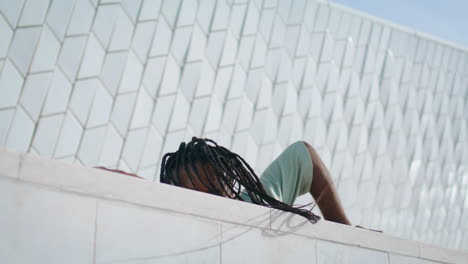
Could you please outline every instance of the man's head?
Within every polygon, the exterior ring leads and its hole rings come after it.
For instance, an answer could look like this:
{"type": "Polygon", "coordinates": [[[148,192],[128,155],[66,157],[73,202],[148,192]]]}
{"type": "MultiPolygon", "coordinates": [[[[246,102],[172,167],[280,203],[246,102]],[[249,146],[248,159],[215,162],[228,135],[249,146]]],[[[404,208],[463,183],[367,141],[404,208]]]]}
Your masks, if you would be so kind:
{"type": "Polygon", "coordinates": [[[220,178],[217,174],[217,172],[209,162],[196,161],[186,166],[182,166],[179,168],[174,168],[170,173],[173,177],[177,177],[179,181],[179,186],[186,188],[216,195],[227,197],[232,197],[232,193],[230,193],[225,184],[220,181],[220,178]]]}
{"type": "Polygon", "coordinates": [[[193,137],[191,141],[187,143],[182,142],[176,152],[164,154],[161,164],[160,182],[170,184],[190,189],[221,196],[240,200],[244,200],[241,195],[241,191],[248,196],[253,203],[294,213],[304,216],[312,222],[316,222],[319,218],[310,211],[294,207],[277,200],[269,195],[265,190],[258,177],[246,161],[238,155],[219,145],[215,142],[209,139],[201,139],[193,137]]]}
{"type": "Polygon", "coordinates": [[[209,140],[199,139],[194,137],[189,143],[181,143],[178,150],[173,153],[167,153],[163,159],[161,169],[161,176],[160,181],[166,183],[194,190],[226,197],[235,198],[235,192],[239,192],[239,186],[234,186],[235,179],[232,177],[236,169],[232,168],[232,157],[226,153],[222,154],[222,147],[212,144],[216,144],[209,140]]]}

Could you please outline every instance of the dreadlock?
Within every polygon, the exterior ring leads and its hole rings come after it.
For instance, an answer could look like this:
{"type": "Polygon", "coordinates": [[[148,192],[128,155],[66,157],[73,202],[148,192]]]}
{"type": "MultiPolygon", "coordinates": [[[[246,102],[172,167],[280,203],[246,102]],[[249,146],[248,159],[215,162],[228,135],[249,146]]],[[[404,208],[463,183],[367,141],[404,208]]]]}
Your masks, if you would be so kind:
{"type": "Polygon", "coordinates": [[[245,201],[241,196],[241,191],[246,192],[254,204],[256,204],[297,214],[307,218],[311,223],[315,223],[321,218],[308,210],[302,208],[304,207],[294,207],[275,199],[267,194],[260,181],[259,178],[249,164],[240,156],[219,145],[214,141],[210,139],[201,139],[194,137],[189,143],[182,142],[176,152],[171,153],[167,153],[163,156],[161,165],[160,182],[179,186],[181,185],[179,171],[184,170],[187,174],[190,182],[195,186],[194,182],[195,178],[212,193],[217,195],[230,197],[238,200],[245,201]],[[200,179],[200,175],[208,175],[207,165],[211,165],[210,169],[214,170],[218,182],[205,181],[200,179]],[[197,164],[201,165],[202,169],[195,165],[197,164]],[[223,187],[217,189],[215,185],[223,187]]]}

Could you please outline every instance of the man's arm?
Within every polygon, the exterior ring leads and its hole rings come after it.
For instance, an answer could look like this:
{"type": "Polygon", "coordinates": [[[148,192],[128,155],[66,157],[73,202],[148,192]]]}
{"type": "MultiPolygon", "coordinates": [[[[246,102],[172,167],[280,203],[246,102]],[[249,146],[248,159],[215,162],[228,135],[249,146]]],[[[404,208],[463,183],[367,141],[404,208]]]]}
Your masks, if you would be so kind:
{"type": "Polygon", "coordinates": [[[313,180],[311,185],[310,192],[317,204],[325,220],[331,221],[348,225],[352,225],[351,224],[345,213],[342,205],[337,193],[335,186],[328,170],[316,151],[311,145],[304,141],[310,155],[313,165],[313,180]]]}

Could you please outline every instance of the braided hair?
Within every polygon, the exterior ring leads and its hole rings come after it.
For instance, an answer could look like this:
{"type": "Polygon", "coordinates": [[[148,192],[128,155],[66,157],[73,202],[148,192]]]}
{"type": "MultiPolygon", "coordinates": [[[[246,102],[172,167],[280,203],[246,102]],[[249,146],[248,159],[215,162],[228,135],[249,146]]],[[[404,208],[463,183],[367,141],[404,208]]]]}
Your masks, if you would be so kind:
{"type": "Polygon", "coordinates": [[[249,164],[240,156],[219,145],[214,141],[210,139],[201,139],[194,137],[189,143],[182,142],[176,152],[171,153],[167,153],[163,156],[161,165],[160,182],[177,186],[181,186],[181,170],[185,171],[186,175],[192,185],[196,187],[195,182],[199,183],[211,193],[216,195],[229,197],[239,200],[244,201],[241,195],[242,192],[248,194],[252,202],[256,204],[297,214],[307,218],[311,223],[315,223],[321,218],[308,210],[302,208],[304,207],[294,207],[275,199],[267,194],[260,181],[259,178],[249,164]],[[216,179],[214,183],[212,180],[205,180],[199,175],[208,175],[208,170],[215,173],[216,179]]]}

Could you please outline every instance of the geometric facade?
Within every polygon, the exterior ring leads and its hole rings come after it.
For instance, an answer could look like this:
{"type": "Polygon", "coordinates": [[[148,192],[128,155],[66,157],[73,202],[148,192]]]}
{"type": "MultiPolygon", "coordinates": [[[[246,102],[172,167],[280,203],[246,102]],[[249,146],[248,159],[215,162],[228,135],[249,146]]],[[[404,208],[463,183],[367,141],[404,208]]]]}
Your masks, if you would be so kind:
{"type": "Polygon", "coordinates": [[[352,223],[382,230],[386,233],[452,248],[468,249],[468,50],[325,1],[309,0],[121,0],[17,0],[0,2],[0,145],[16,151],[37,153],[42,156],[92,166],[100,165],[136,173],[148,179],[158,181],[160,155],[176,149],[181,141],[190,139],[193,135],[211,138],[241,155],[260,173],[282,150],[295,141],[304,139],[315,147],[329,168],[352,223]]]}

